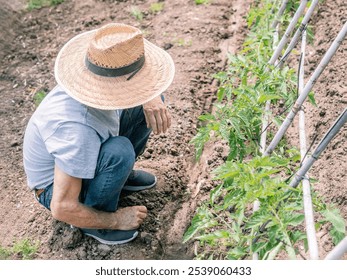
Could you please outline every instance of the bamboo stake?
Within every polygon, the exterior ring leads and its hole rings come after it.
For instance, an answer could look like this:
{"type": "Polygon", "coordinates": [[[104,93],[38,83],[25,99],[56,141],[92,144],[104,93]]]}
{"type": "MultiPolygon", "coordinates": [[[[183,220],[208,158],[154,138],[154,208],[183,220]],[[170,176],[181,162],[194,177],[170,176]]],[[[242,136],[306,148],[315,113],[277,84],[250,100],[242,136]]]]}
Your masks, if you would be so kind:
{"type": "Polygon", "coordinates": [[[283,0],[278,12],[273,23],[272,24],[271,28],[275,29],[277,27],[281,17],[282,17],[282,16],[289,1],[290,0],[283,0]]]}
{"type": "Polygon", "coordinates": [[[299,27],[295,33],[292,39],[283,56],[279,62],[276,66],[282,67],[282,66],[289,56],[289,55],[291,52],[295,47],[303,31],[306,30],[306,27],[315,9],[315,8],[319,2],[319,0],[313,0],[301,23],[299,27]]]}
{"type": "MultiPolygon", "coordinates": [[[[265,105],[264,114],[262,120],[262,128],[261,133],[262,131],[260,142],[260,150],[261,154],[264,154],[265,152],[266,147],[267,131],[269,121],[269,117],[271,101],[269,100],[268,100],[265,105]]],[[[275,29],[273,41],[273,49],[276,49],[277,43],[278,45],[279,35],[279,25],[277,25],[275,29]]]]}
{"type": "MultiPolygon", "coordinates": [[[[271,103],[269,99],[266,103],[264,111],[264,115],[262,119],[262,132],[260,142],[260,150],[261,154],[265,154],[266,145],[267,133],[267,129],[269,121],[269,119],[270,107],[271,103]]],[[[273,50],[275,51],[278,44],[279,38],[279,21],[275,20],[273,24],[273,26],[276,22],[276,26],[271,27],[275,29],[274,35],[273,38],[273,50]]],[[[286,6],[288,2],[288,0],[284,0],[277,15],[277,19],[278,19],[282,16],[286,6]]]]}
{"type": "Polygon", "coordinates": [[[272,56],[269,62],[270,65],[274,65],[274,64],[280,55],[284,47],[288,41],[289,37],[303,12],[306,6],[308,1],[306,0],[302,0],[293,18],[289,24],[277,47],[272,56]]]}
{"type": "Polygon", "coordinates": [[[314,163],[319,157],[324,150],[332,139],[334,138],[341,128],[346,122],[347,120],[347,108],[345,108],[343,112],[338,118],[336,121],[328,131],[320,142],[310,157],[306,159],[303,163],[301,167],[297,172],[292,180],[289,185],[291,187],[297,187],[300,182],[305,176],[307,172],[312,166],[314,163]]]}
{"type": "Polygon", "coordinates": [[[347,252],[347,237],[345,237],[330,253],[326,256],[325,260],[337,260],[341,259],[346,252],[347,252]]]}
{"type": "MultiPolygon", "coordinates": [[[[308,176],[303,179],[303,191],[304,209],[305,217],[306,231],[308,242],[308,246],[311,260],[319,260],[319,254],[315,228],[313,208],[312,203],[310,182],[309,182],[308,176]]],[[[305,114],[303,109],[301,108],[299,115],[299,131],[300,147],[301,159],[303,160],[306,155],[307,151],[306,139],[305,126],[305,114]]],[[[305,58],[306,38],[306,31],[304,31],[302,39],[301,50],[301,57],[299,69],[299,93],[301,93],[303,89],[304,85],[304,62],[305,58]]]]}
{"type": "Polygon", "coordinates": [[[297,100],[291,110],[282,124],[278,131],[266,150],[264,155],[267,156],[271,154],[278,144],[283,137],[288,128],[292,122],[295,116],[300,109],[303,103],[316,82],[319,77],[336,52],[338,48],[341,44],[345,37],[347,32],[347,21],[341,30],[328,50],[305,86],[302,93],[299,96],[297,100]]]}
{"type": "MultiPolygon", "coordinates": [[[[260,150],[261,154],[264,154],[266,146],[267,130],[269,119],[270,107],[271,103],[269,99],[266,103],[263,117],[262,122],[262,131],[260,143],[260,150]]],[[[279,21],[276,22],[275,30],[273,38],[273,50],[275,50],[279,40],[279,21]]],[[[278,19],[282,16],[288,1],[284,0],[277,15],[278,19]]],[[[253,204],[253,212],[255,212],[260,209],[260,204],[259,200],[255,200],[253,204]]],[[[253,257],[252,255],[253,260],[258,260],[259,258],[258,253],[253,253],[253,257]]]]}

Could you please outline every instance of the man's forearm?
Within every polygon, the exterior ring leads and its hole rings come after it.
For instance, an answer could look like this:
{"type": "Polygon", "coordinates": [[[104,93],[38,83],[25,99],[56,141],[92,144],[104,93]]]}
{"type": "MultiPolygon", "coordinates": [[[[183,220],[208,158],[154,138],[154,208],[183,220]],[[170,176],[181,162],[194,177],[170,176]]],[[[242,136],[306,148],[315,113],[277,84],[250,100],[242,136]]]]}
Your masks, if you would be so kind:
{"type": "Polygon", "coordinates": [[[110,212],[106,212],[100,211],[77,202],[75,203],[63,202],[59,202],[59,205],[54,205],[52,201],[51,207],[52,211],[53,218],[80,228],[86,228],[109,229],[117,229],[117,221],[114,213],[110,212]]]}

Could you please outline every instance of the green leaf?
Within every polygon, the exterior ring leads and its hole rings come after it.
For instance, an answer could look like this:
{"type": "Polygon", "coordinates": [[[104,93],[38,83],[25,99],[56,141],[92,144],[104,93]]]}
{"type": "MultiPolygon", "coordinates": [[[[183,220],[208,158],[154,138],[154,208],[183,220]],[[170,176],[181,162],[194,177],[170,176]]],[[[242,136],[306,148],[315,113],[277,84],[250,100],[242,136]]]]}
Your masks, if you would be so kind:
{"type": "Polygon", "coordinates": [[[207,127],[201,127],[196,135],[190,142],[191,145],[192,143],[195,147],[196,153],[196,159],[199,159],[201,155],[205,144],[210,138],[210,132],[211,130],[207,127]]]}
{"type": "Polygon", "coordinates": [[[264,258],[263,256],[263,261],[264,259],[269,260],[274,260],[279,252],[282,248],[283,244],[282,242],[279,242],[276,247],[271,250],[268,254],[265,254],[264,258]]]}
{"type": "Polygon", "coordinates": [[[321,214],[325,217],[326,221],[330,222],[336,230],[342,233],[345,233],[345,229],[346,225],[345,226],[345,221],[342,217],[338,209],[337,208],[331,209],[332,208],[328,208],[325,210],[321,211],[321,214]]]}
{"type": "Polygon", "coordinates": [[[225,93],[225,88],[221,87],[220,87],[217,92],[217,95],[218,101],[222,101],[223,97],[224,99],[225,93]]]}
{"type": "Polygon", "coordinates": [[[205,235],[197,236],[195,239],[202,241],[204,241],[210,243],[215,243],[220,239],[226,239],[230,237],[230,232],[229,232],[225,230],[218,230],[216,231],[215,231],[205,235]]]}
{"type": "Polygon", "coordinates": [[[222,187],[223,189],[223,184],[220,184],[220,185],[213,189],[210,193],[210,201],[211,205],[213,205],[216,198],[220,195],[221,191],[222,187]]]}
{"type": "Polygon", "coordinates": [[[314,93],[311,91],[308,96],[308,99],[311,104],[317,107],[317,102],[316,104],[314,93]]]}
{"type": "Polygon", "coordinates": [[[330,231],[330,234],[332,238],[333,243],[336,245],[346,237],[344,236],[346,236],[344,232],[340,232],[338,231],[334,228],[333,227],[330,231]]]}
{"type": "Polygon", "coordinates": [[[290,218],[286,220],[285,218],[285,223],[288,225],[297,226],[301,224],[303,223],[301,222],[303,222],[305,218],[304,214],[298,214],[293,213],[289,214],[290,218]]]}
{"type": "Polygon", "coordinates": [[[258,99],[258,102],[262,104],[263,103],[266,101],[271,100],[271,101],[273,100],[277,100],[282,98],[278,95],[272,94],[261,94],[258,99]]]}
{"type": "Polygon", "coordinates": [[[333,228],[331,229],[330,233],[333,239],[333,241],[335,245],[337,244],[345,237],[346,233],[346,226],[345,221],[341,215],[339,210],[337,208],[331,209],[333,208],[328,208],[326,209],[321,211],[321,213],[324,217],[326,221],[331,223],[333,228]]]}
{"type": "Polygon", "coordinates": [[[215,119],[215,117],[211,114],[206,114],[199,116],[199,117],[198,119],[202,121],[214,121],[215,119]]]}
{"type": "Polygon", "coordinates": [[[198,231],[206,229],[214,226],[219,223],[212,219],[212,214],[207,210],[209,209],[200,208],[199,210],[198,208],[198,213],[194,216],[192,220],[191,225],[188,229],[184,234],[183,239],[183,243],[184,243],[191,239],[198,231]]]}
{"type": "Polygon", "coordinates": [[[294,248],[291,246],[286,246],[286,250],[290,259],[293,260],[297,259],[296,258],[296,254],[294,248]]]}
{"type": "Polygon", "coordinates": [[[290,237],[293,243],[294,244],[299,241],[301,240],[305,240],[307,239],[306,234],[302,232],[297,230],[298,231],[293,231],[289,232],[290,237]]]}
{"type": "Polygon", "coordinates": [[[237,247],[236,247],[232,249],[228,252],[227,258],[230,260],[237,260],[245,256],[247,253],[246,249],[243,247],[239,246],[237,247]]]}

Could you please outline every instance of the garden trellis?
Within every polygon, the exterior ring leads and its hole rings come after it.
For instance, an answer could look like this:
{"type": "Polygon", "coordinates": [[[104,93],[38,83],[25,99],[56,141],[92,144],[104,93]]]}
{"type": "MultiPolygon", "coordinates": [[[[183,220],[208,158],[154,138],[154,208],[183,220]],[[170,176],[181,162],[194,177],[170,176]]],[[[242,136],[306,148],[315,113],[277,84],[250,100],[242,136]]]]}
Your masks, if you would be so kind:
{"type": "MultiPolygon", "coordinates": [[[[306,147],[303,104],[317,80],[337,50],[346,34],[346,23],[343,27],[306,84],[304,84],[304,72],[306,33],[308,23],[319,0],[301,1],[292,19],[288,20],[288,15],[282,13],[288,9],[287,4],[292,2],[263,0],[251,10],[248,19],[250,33],[244,44],[244,49],[238,54],[230,56],[229,69],[216,75],[221,84],[217,93],[218,101],[212,113],[201,116],[201,120],[206,122],[192,141],[200,155],[204,144],[212,137],[218,137],[226,140],[229,146],[229,154],[225,162],[214,171],[216,178],[222,182],[211,191],[210,200],[197,209],[197,213],[184,237],[185,242],[197,233],[202,234],[196,238],[209,246],[208,254],[215,254],[212,248],[228,247],[225,257],[232,259],[242,259],[253,256],[253,259],[274,259],[280,251],[285,250],[291,259],[296,258],[297,250],[294,244],[301,240],[307,240],[310,259],[319,259],[319,254],[315,228],[314,211],[325,218],[317,223],[331,222],[332,226],[330,233],[336,245],[340,241],[328,258],[335,258],[346,248],[345,233],[345,222],[339,214],[316,196],[312,197],[307,172],[319,155],[345,122],[345,112],[339,117],[310,157],[306,147]],[[287,149],[285,142],[281,140],[299,111],[300,154],[296,149],[287,149]],[[302,37],[298,76],[294,76],[294,69],[284,63],[302,37]],[[284,120],[266,148],[267,131],[272,124],[280,121],[276,118],[289,110],[288,116],[284,120]],[[283,108],[279,113],[272,113],[270,109],[280,98],[283,108]],[[301,156],[300,169],[295,175],[290,165],[299,161],[301,156]],[[280,26],[288,24],[282,37],[278,41],[280,26]],[[305,221],[306,234],[296,227],[305,221]],[[297,184],[303,180],[303,188],[296,188],[297,184]],[[285,174],[291,175],[287,180],[282,179],[285,174]],[[248,208],[253,203],[253,210],[248,208]]],[[[217,254],[224,255],[220,250],[216,249],[217,254]]]]}
{"type": "MultiPolygon", "coordinates": [[[[301,1],[300,5],[269,62],[270,65],[275,65],[281,67],[297,44],[300,36],[302,36],[301,56],[299,63],[299,69],[298,90],[299,96],[294,105],[270,144],[266,150],[265,147],[266,135],[263,130],[263,134],[260,142],[262,154],[265,156],[270,155],[283,137],[288,128],[293,121],[295,116],[299,111],[299,127],[300,149],[303,163],[301,167],[296,173],[289,185],[291,187],[297,187],[301,180],[303,185],[305,218],[309,252],[311,259],[319,259],[319,254],[314,223],[312,201],[310,191],[310,185],[307,173],[329,143],[336,135],[347,120],[347,107],[328,131],[310,157],[306,158],[307,153],[305,127],[305,115],[302,107],[304,102],[317,80],[336,52],[338,48],[346,36],[347,30],[347,21],[343,26],[341,30],[310,78],[307,84],[304,87],[304,67],[306,40],[306,27],[319,0],[313,0],[307,12],[299,27],[295,33],[282,58],[277,62],[279,56],[288,40],[290,34],[307,4],[307,1],[301,1]]],[[[347,237],[346,236],[325,259],[340,259],[347,250],[347,237]]],[[[284,10],[283,6],[289,1],[283,1],[279,11],[279,18],[284,10]]],[[[263,128],[267,129],[268,117],[266,116],[263,121],[263,128]]],[[[279,21],[277,17],[272,27],[277,28],[279,21]]],[[[269,105],[267,101],[265,112],[269,111],[269,105]]],[[[275,37],[278,36],[275,30],[275,37]]],[[[256,254],[253,259],[257,259],[256,254]]]]}

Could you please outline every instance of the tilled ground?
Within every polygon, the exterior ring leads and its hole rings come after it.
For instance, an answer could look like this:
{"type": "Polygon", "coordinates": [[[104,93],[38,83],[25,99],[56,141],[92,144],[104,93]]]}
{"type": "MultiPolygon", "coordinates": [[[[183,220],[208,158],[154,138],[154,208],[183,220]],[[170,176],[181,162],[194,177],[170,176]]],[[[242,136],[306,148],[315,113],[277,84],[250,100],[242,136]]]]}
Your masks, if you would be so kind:
{"type": "MultiPolygon", "coordinates": [[[[308,137],[307,143],[311,143],[316,134],[318,136],[313,146],[314,148],[324,135],[347,106],[347,65],[346,61],[347,45],[347,39],[345,38],[332,60],[322,74],[313,89],[317,103],[317,107],[308,104],[304,105],[307,117],[308,137]]],[[[338,134],[331,142],[320,158],[313,167],[309,175],[319,181],[312,186],[329,202],[334,203],[341,213],[347,222],[347,179],[346,175],[347,171],[347,125],[345,124],[338,134]]],[[[338,0],[334,1],[328,0],[321,4],[317,13],[312,22],[314,29],[315,40],[308,48],[307,64],[305,77],[309,77],[324,55],[343,26],[347,19],[347,2],[343,0],[338,0]]],[[[320,251],[320,256],[324,258],[326,254],[331,251],[332,241],[328,238],[327,231],[323,231],[318,234],[318,241],[321,246],[320,251]]],[[[347,254],[344,255],[345,259],[347,259],[347,254]]]]}
{"type": "MultiPolygon", "coordinates": [[[[223,156],[223,146],[215,142],[208,146],[199,163],[195,163],[193,147],[189,143],[198,126],[197,118],[203,111],[209,111],[217,85],[211,75],[224,68],[226,51],[234,51],[239,48],[246,30],[244,18],[250,1],[213,0],[209,5],[195,5],[193,1],[164,1],[164,9],[156,14],[149,12],[152,1],[127,1],[95,0],[77,1],[67,0],[59,6],[36,11],[13,14],[18,20],[13,20],[14,41],[6,45],[6,56],[1,58],[0,83],[1,100],[0,113],[2,128],[0,136],[0,199],[2,203],[0,214],[0,246],[6,247],[23,238],[41,242],[36,259],[184,259],[193,257],[192,249],[181,242],[182,235],[189,223],[195,208],[207,194],[212,185],[207,173],[223,156]],[[33,100],[34,93],[39,90],[49,91],[55,84],[53,73],[54,61],[58,51],[68,39],[81,32],[95,28],[112,21],[130,24],[142,29],[146,38],[168,51],[176,63],[176,78],[166,93],[166,101],[173,116],[173,126],[166,135],[151,137],[146,151],[138,161],[137,166],[154,172],[160,180],[156,189],[134,194],[123,193],[122,205],[145,204],[149,210],[149,217],[141,228],[140,237],[130,244],[115,247],[97,244],[93,239],[82,236],[79,231],[52,219],[49,212],[39,205],[28,190],[22,164],[22,140],[25,127],[35,108],[33,100]],[[144,20],[136,20],[131,11],[134,6],[144,12],[144,20]]],[[[346,105],[347,97],[345,53],[347,49],[346,39],[314,88],[318,107],[306,106],[310,140],[316,132],[321,137],[346,105]]],[[[313,186],[330,201],[335,202],[347,220],[346,157],[346,125],[311,171],[311,175],[320,181],[313,186]]],[[[312,72],[346,20],[347,5],[344,0],[328,0],[321,4],[313,21],[316,39],[308,52],[306,78],[312,72]]],[[[321,256],[325,256],[331,248],[331,241],[324,232],[320,232],[319,241],[322,245],[321,256]]],[[[288,135],[288,139],[296,139],[296,132],[293,128],[288,135]]],[[[8,17],[5,26],[0,15],[0,27],[8,26],[8,17]]]]}
{"type": "Polygon", "coordinates": [[[7,247],[17,240],[27,238],[41,243],[36,259],[173,259],[192,258],[192,252],[181,243],[182,234],[188,225],[199,197],[196,192],[193,196],[191,189],[205,173],[194,162],[194,152],[189,142],[196,131],[197,118],[203,111],[208,110],[216,87],[211,75],[224,68],[226,48],[233,49],[240,45],[245,23],[242,18],[247,10],[245,1],[214,0],[208,5],[195,5],[193,1],[163,1],[164,9],[157,13],[150,12],[150,4],[155,1],[102,1],[98,0],[78,1],[66,1],[58,6],[19,14],[20,27],[15,28],[15,40],[2,61],[0,77],[0,89],[2,94],[0,114],[2,119],[0,181],[0,198],[2,202],[0,217],[0,234],[1,246],[7,247]],[[22,165],[22,140],[26,123],[35,109],[33,94],[39,90],[49,91],[55,84],[53,73],[54,61],[58,51],[68,39],[81,32],[95,28],[110,22],[121,22],[139,27],[144,33],[147,39],[168,51],[173,57],[176,67],[176,76],[172,85],[164,95],[173,117],[173,125],[169,132],[165,135],[151,137],[146,151],[138,161],[137,167],[152,171],[160,178],[156,189],[133,194],[123,193],[121,206],[144,204],[149,210],[149,217],[140,229],[140,237],[130,244],[114,247],[99,244],[91,238],[83,237],[79,231],[52,219],[49,212],[39,205],[28,191],[22,165]],[[134,7],[142,11],[144,18],[138,21],[131,12],[134,7]]]}

